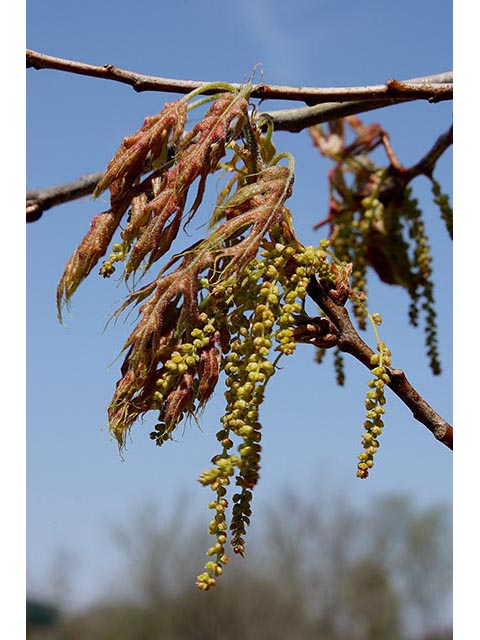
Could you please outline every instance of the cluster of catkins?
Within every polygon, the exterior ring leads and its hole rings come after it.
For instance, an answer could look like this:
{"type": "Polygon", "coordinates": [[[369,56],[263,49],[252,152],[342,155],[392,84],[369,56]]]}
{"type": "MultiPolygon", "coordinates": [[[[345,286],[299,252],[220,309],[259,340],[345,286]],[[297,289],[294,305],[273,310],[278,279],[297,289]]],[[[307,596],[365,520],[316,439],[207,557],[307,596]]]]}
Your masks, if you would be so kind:
{"type": "MultiPolygon", "coordinates": [[[[410,298],[409,321],[415,327],[423,313],[426,349],[432,373],[441,373],[438,345],[431,253],[422,213],[408,183],[415,176],[414,172],[398,169],[398,162],[388,167],[381,167],[371,158],[371,154],[378,146],[385,145],[386,133],[377,125],[363,125],[358,118],[353,117],[330,124],[328,133],[319,125],[310,130],[313,141],[322,154],[336,162],[329,174],[330,186],[330,212],[328,218],[317,226],[329,222],[331,247],[337,258],[353,264],[351,286],[365,298],[367,293],[368,267],[372,268],[384,283],[404,287],[410,298]],[[348,126],[356,137],[351,141],[347,140],[348,126]]],[[[447,196],[441,192],[440,186],[430,174],[434,199],[439,208],[449,234],[453,235],[453,214],[447,196]]],[[[368,314],[360,296],[353,303],[353,310],[360,328],[365,329],[368,314]]],[[[336,362],[337,372],[341,370],[336,362]]]]}
{"type": "Polygon", "coordinates": [[[216,537],[215,544],[207,550],[211,559],[205,564],[205,572],[197,577],[197,586],[205,591],[215,584],[215,578],[222,573],[224,564],[228,561],[225,546],[227,539],[227,487],[234,481],[238,491],[233,495],[230,526],[232,548],[236,554],[244,555],[246,526],[250,523],[252,492],[259,478],[262,438],[259,411],[269,379],[274,375],[279,357],[293,353],[296,346],[294,332],[296,315],[302,312],[310,276],[318,274],[329,279],[332,275],[326,252],[322,247],[299,247],[298,243],[284,244],[278,242],[259,252],[260,256],[246,267],[241,286],[231,291],[232,310],[228,317],[228,327],[231,337],[228,352],[223,356],[221,367],[226,375],[226,407],[222,421],[222,429],[216,434],[222,450],[213,459],[214,466],[200,475],[200,482],[211,489],[216,496],[209,504],[215,515],[209,525],[209,532],[216,537]]]}

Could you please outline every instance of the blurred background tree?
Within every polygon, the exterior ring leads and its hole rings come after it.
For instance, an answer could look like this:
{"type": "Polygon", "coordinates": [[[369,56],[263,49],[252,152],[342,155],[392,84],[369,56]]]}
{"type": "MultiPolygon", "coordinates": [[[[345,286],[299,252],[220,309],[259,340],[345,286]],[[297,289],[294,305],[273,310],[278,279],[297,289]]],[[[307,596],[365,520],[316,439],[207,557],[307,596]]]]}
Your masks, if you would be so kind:
{"type": "Polygon", "coordinates": [[[449,621],[451,590],[451,531],[450,512],[446,505],[419,507],[407,496],[389,496],[361,511],[341,499],[325,501],[321,509],[287,491],[279,503],[260,515],[261,527],[252,535],[256,537],[249,564],[234,561],[220,588],[205,596],[191,587],[191,572],[197,561],[196,549],[205,539],[201,524],[195,525],[187,518],[163,519],[155,506],[143,505],[126,523],[114,525],[110,531],[112,541],[119,553],[122,565],[105,586],[103,598],[83,611],[65,611],[54,627],[35,629],[30,637],[52,640],[192,640],[228,638],[232,640],[292,638],[301,640],[445,640],[452,637],[449,621]]]}

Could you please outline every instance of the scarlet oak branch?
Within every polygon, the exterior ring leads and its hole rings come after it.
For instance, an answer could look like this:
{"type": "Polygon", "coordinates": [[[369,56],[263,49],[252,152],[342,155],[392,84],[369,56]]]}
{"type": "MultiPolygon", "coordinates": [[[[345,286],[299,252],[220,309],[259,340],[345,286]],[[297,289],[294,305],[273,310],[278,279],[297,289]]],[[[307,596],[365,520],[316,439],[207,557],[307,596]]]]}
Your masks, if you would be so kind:
{"type": "MultiPolygon", "coordinates": [[[[393,98],[402,100],[425,99],[430,101],[451,100],[453,95],[453,85],[451,80],[437,82],[434,75],[425,79],[416,79],[403,82],[391,79],[384,84],[358,87],[320,88],[258,84],[254,85],[251,94],[252,98],[300,101],[310,105],[334,101],[354,100],[359,101],[376,99],[389,101],[393,98]]],[[[51,56],[27,49],[26,56],[27,67],[38,69],[47,68],[120,82],[132,86],[136,92],[151,91],[171,92],[185,94],[210,83],[202,81],[174,79],[147,75],[122,69],[110,64],[98,66],[51,56]]],[[[219,90],[206,89],[204,94],[211,94],[219,90]]],[[[232,83],[232,87],[241,88],[238,84],[232,83]]]]}
{"type": "MultiPolygon", "coordinates": [[[[338,332],[337,346],[342,351],[350,354],[371,370],[375,365],[371,365],[371,357],[376,354],[359,336],[350,319],[348,312],[344,306],[338,305],[329,297],[328,293],[315,278],[311,278],[307,292],[314,301],[323,311],[336,328],[338,332]]],[[[389,368],[388,373],[391,379],[388,386],[412,412],[413,416],[420,422],[429,429],[436,439],[445,444],[448,448],[453,449],[453,427],[441,417],[423,398],[408,381],[403,371],[395,368],[389,368]]]]}

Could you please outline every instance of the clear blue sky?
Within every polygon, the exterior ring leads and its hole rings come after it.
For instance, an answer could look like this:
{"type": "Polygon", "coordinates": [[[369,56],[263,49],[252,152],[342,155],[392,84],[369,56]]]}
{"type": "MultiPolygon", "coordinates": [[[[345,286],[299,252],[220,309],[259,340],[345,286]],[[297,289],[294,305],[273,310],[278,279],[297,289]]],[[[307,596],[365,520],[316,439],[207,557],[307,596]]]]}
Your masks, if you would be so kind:
{"type": "MultiPolygon", "coordinates": [[[[215,434],[223,404],[220,390],[202,419],[202,429],[188,426],[181,441],[157,449],[147,436],[154,417],[135,427],[123,461],[106,429],[106,409],[119,374],[117,356],[131,326],[120,323],[102,333],[107,318],[122,298],[123,290],[93,274],[75,296],[67,329],[56,320],[55,289],[65,263],[102,205],[88,198],[50,210],[27,230],[27,296],[28,579],[32,592],[42,593],[59,550],[71,551],[78,561],[74,596],[83,603],[98,592],[114,561],[107,527],[114,522],[126,522],[140,504],[157,501],[169,513],[182,491],[191,495],[194,507],[207,524],[209,495],[195,480],[216,452],[215,434]]],[[[266,83],[321,86],[374,84],[395,76],[402,79],[449,70],[452,66],[451,3],[443,0],[390,3],[375,0],[360,2],[285,0],[98,2],[67,3],[58,1],[31,2],[27,13],[27,47],[44,53],[101,65],[107,63],[148,74],[198,80],[245,81],[260,62],[266,83]]],[[[302,345],[272,382],[262,414],[264,433],[262,475],[254,502],[254,518],[264,503],[279,500],[284,486],[321,504],[323,494],[343,494],[362,503],[388,492],[409,493],[423,505],[451,500],[451,454],[412,418],[408,410],[390,393],[381,450],[370,478],[362,482],[355,477],[356,456],[359,452],[368,372],[354,361],[347,361],[346,387],[336,387],[329,358],[320,367],[313,362],[313,352],[302,345]]],[[[27,72],[27,186],[32,189],[66,182],[88,172],[104,169],[123,137],[137,129],[147,115],[157,112],[172,95],[137,93],[125,85],[48,70],[27,72]]],[[[450,242],[431,201],[427,181],[420,179],[414,186],[424,208],[433,248],[443,374],[433,378],[424,357],[423,332],[407,326],[408,297],[371,279],[369,308],[383,314],[382,335],[392,350],[393,364],[404,369],[412,383],[447,420],[452,419],[452,258],[450,242]]],[[[306,133],[277,136],[277,149],[295,154],[297,170],[294,193],[289,202],[303,243],[317,243],[321,237],[311,226],[326,214],[328,163],[319,159],[306,133]]],[[[405,165],[416,161],[451,123],[452,103],[432,105],[422,102],[373,112],[365,116],[366,122],[379,121],[390,133],[394,149],[405,165]]],[[[450,151],[438,163],[437,176],[447,193],[452,191],[450,151]]],[[[198,565],[191,568],[193,577],[204,559],[199,549],[198,565]]]]}

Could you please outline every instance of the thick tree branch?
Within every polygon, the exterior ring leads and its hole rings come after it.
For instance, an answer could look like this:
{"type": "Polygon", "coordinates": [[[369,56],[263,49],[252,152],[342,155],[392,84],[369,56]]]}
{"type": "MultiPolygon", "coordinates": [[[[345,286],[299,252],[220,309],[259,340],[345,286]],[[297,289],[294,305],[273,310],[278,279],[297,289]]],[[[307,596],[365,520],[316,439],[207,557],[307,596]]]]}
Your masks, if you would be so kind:
{"type": "MultiPolygon", "coordinates": [[[[418,79],[403,81],[389,80],[385,84],[359,87],[322,88],[300,87],[260,84],[254,84],[251,94],[252,98],[302,101],[309,105],[334,101],[354,100],[359,101],[371,101],[372,99],[389,102],[393,99],[401,100],[424,99],[431,101],[450,100],[453,96],[453,85],[451,80],[438,83],[428,77],[419,81],[418,79]]],[[[116,81],[132,86],[136,92],[151,91],[171,92],[184,94],[212,83],[202,81],[180,80],[146,75],[118,68],[110,64],[98,66],[51,56],[27,49],[26,56],[27,66],[38,70],[44,68],[54,69],[72,73],[116,81]]],[[[218,89],[205,89],[205,94],[217,93],[218,89]]],[[[241,85],[233,83],[232,86],[239,88],[241,85]]]]}
{"type": "MultiPolygon", "coordinates": [[[[376,354],[362,339],[355,329],[350,319],[348,312],[344,306],[338,305],[331,299],[327,292],[315,278],[311,278],[307,291],[311,298],[323,311],[336,328],[338,332],[337,346],[342,351],[350,354],[371,370],[376,366],[371,363],[371,357],[376,354]]],[[[420,422],[429,429],[436,439],[445,444],[448,448],[453,449],[453,427],[434,411],[434,410],[415,389],[407,379],[403,371],[395,368],[389,368],[388,372],[391,380],[388,386],[412,412],[413,416],[420,422]]]]}

